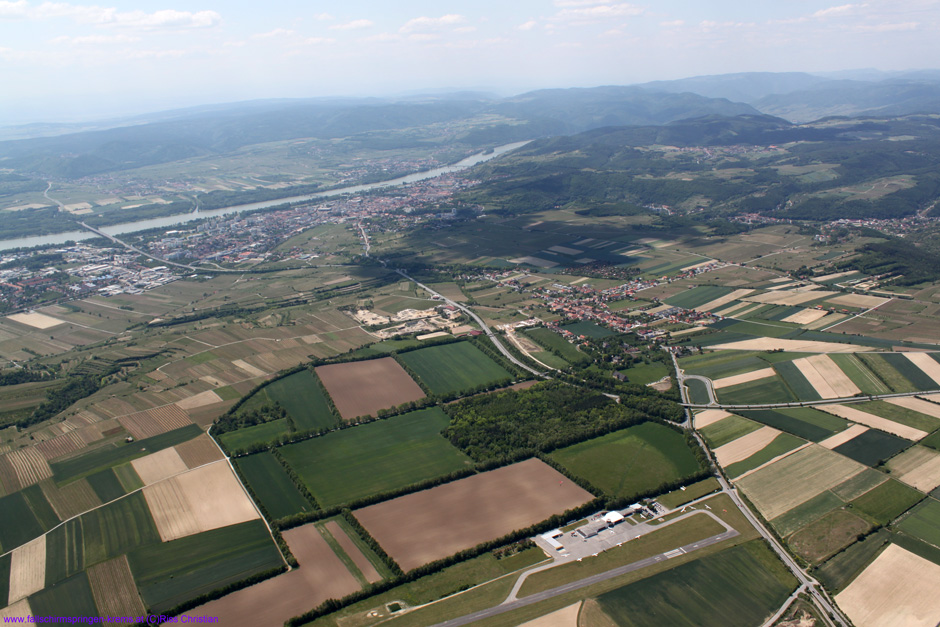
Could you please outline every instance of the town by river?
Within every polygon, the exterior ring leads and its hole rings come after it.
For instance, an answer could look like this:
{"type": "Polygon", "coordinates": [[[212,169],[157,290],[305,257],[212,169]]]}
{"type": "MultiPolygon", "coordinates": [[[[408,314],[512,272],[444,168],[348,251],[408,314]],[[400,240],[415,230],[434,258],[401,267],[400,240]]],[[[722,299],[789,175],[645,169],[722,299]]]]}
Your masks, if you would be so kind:
{"type": "MultiPolygon", "coordinates": [[[[361,193],[379,189],[401,186],[433,178],[445,174],[461,171],[494,158],[525,145],[528,141],[521,141],[497,147],[492,150],[475,154],[453,164],[385,181],[333,189],[300,196],[289,197],[204,211],[195,211],[188,213],[136,221],[101,227],[102,232],[114,236],[157,228],[166,228],[192,221],[218,216],[273,207],[281,205],[306,202],[322,198],[361,193]]],[[[59,245],[69,241],[79,241],[96,237],[95,233],[85,230],[78,230],[45,235],[4,240],[0,240],[0,251],[18,248],[59,245]]]]}

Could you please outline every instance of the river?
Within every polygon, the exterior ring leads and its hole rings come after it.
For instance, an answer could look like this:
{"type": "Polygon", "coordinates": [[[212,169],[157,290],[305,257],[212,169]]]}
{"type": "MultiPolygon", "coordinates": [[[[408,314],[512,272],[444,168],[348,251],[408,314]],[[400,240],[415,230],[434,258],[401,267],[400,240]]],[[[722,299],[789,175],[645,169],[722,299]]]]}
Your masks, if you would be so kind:
{"type": "MultiPolygon", "coordinates": [[[[523,141],[500,146],[489,152],[478,153],[453,164],[385,181],[333,189],[306,195],[283,198],[204,211],[196,211],[189,213],[155,218],[100,227],[101,231],[114,236],[156,228],[166,228],[200,219],[272,207],[289,203],[295,203],[348,194],[355,194],[378,189],[401,186],[446,174],[460,171],[489,160],[525,145],[528,141],[523,141]]],[[[46,235],[0,240],[0,251],[16,248],[59,245],[69,241],[79,241],[98,237],[85,229],[46,235]]]]}

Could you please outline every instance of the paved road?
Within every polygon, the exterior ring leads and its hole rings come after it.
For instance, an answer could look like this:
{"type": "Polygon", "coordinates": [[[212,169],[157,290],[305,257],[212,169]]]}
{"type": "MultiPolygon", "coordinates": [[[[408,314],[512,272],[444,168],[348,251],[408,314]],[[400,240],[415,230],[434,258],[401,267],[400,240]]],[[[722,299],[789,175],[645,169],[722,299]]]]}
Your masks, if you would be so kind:
{"type": "MultiPolygon", "coordinates": [[[[926,390],[921,391],[845,397],[817,400],[810,400],[793,402],[743,405],[722,404],[714,402],[707,405],[690,403],[687,398],[681,404],[690,409],[722,409],[732,411],[736,410],[763,409],[810,406],[815,405],[838,404],[849,404],[884,399],[934,394],[940,394],[940,390],[926,390]]],[[[686,374],[684,378],[704,378],[686,374]]]]}
{"type": "Polygon", "coordinates": [[[544,378],[550,378],[547,374],[534,369],[517,359],[502,343],[496,335],[484,321],[480,316],[467,307],[449,299],[423,284],[414,279],[402,270],[398,269],[396,272],[434,296],[436,296],[447,304],[452,306],[460,310],[470,316],[480,327],[500,352],[511,362],[521,368],[537,376],[544,378]]]}
{"type": "Polygon", "coordinates": [[[731,530],[700,541],[682,546],[667,553],[664,553],[573,582],[500,605],[455,619],[437,624],[433,627],[457,627],[547,600],[566,593],[574,591],[662,562],[674,557],[699,550],[739,535],[737,531],[731,530]]]}

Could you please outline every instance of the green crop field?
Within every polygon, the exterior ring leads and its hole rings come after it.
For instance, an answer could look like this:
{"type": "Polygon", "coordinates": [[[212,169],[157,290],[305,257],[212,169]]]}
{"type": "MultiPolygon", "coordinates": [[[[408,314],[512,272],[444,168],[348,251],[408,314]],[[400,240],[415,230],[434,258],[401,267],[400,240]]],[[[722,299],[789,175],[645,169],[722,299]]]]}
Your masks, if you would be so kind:
{"type": "Polygon", "coordinates": [[[657,423],[648,422],[554,451],[549,456],[574,475],[584,479],[607,495],[614,497],[627,497],[656,488],[665,483],[690,475],[699,470],[698,463],[688,446],[682,434],[657,423]]]}
{"type": "Polygon", "coordinates": [[[785,537],[821,518],[829,512],[842,506],[843,502],[836,495],[829,491],[825,491],[770,521],[771,524],[781,537],[785,537]]]}
{"type": "MultiPolygon", "coordinates": [[[[934,389],[932,388],[918,388],[885,360],[883,354],[867,353],[861,353],[857,355],[867,368],[877,376],[879,380],[886,384],[893,392],[912,392],[921,389],[934,389]]],[[[903,355],[899,355],[909,364],[913,366],[903,355]]]]}
{"type": "Polygon", "coordinates": [[[121,483],[112,468],[107,468],[88,476],[87,480],[103,504],[125,495],[125,491],[121,483]]]}
{"type": "Polygon", "coordinates": [[[718,395],[721,402],[727,404],[749,404],[782,403],[790,402],[797,400],[779,377],[773,377],[749,382],[725,388],[718,391],[718,395]]]}
{"type": "Polygon", "coordinates": [[[774,438],[767,446],[745,459],[726,466],[725,470],[728,475],[733,478],[756,468],[780,455],[797,448],[805,443],[805,441],[787,433],[781,433],[774,438]]]}
{"type": "Polygon", "coordinates": [[[247,448],[254,444],[271,442],[278,439],[282,435],[288,433],[289,429],[286,418],[280,419],[224,433],[219,436],[220,441],[230,450],[234,451],[247,448]]]}
{"type": "Polygon", "coordinates": [[[48,533],[46,541],[46,562],[45,581],[47,586],[62,580],[84,570],[84,548],[82,528],[82,523],[80,519],[72,519],[48,533]]]}
{"type": "Polygon", "coordinates": [[[881,484],[887,481],[888,477],[882,472],[872,469],[866,469],[855,476],[832,488],[831,491],[842,500],[848,502],[857,498],[881,484]]]}
{"type": "Polygon", "coordinates": [[[660,380],[671,373],[672,369],[668,367],[663,362],[653,362],[648,364],[640,364],[620,371],[620,373],[625,375],[630,383],[641,385],[646,385],[660,380]]]}
{"type": "Polygon", "coordinates": [[[458,470],[469,464],[469,459],[440,435],[450,420],[440,408],[431,408],[369,423],[283,447],[280,451],[286,460],[301,478],[322,507],[329,507],[399,488],[458,470]]]}
{"type": "Polygon", "coordinates": [[[291,481],[281,463],[268,451],[236,459],[235,464],[272,519],[276,519],[307,511],[313,511],[313,507],[291,481]]]}
{"type": "Polygon", "coordinates": [[[8,604],[8,598],[10,574],[11,562],[11,553],[0,555],[0,607],[6,607],[8,604]]]}
{"type": "Polygon", "coordinates": [[[845,550],[832,557],[818,568],[815,572],[816,577],[824,584],[829,591],[835,593],[842,589],[855,578],[857,574],[870,564],[890,539],[891,535],[887,530],[883,529],[866,537],[863,541],[854,543],[845,550]]]}
{"type": "Polygon", "coordinates": [[[779,408],[770,410],[745,411],[739,412],[744,416],[751,419],[811,441],[818,442],[832,435],[845,429],[848,425],[847,420],[810,408],[779,408]]]}
{"type": "Polygon", "coordinates": [[[867,517],[875,523],[881,525],[886,525],[924,498],[920,492],[892,478],[852,501],[851,505],[853,509],[867,517]]]}
{"type": "Polygon", "coordinates": [[[940,431],[938,431],[921,440],[920,444],[931,448],[940,451],[940,431]]]}
{"type": "Polygon", "coordinates": [[[0,551],[6,552],[35,538],[43,533],[44,529],[33,513],[21,490],[0,499],[0,551]]]}
{"type": "Polygon", "coordinates": [[[337,425],[340,421],[331,411],[318,380],[313,372],[309,370],[304,370],[278,380],[266,386],[264,390],[270,400],[281,404],[295,422],[298,431],[313,430],[337,425]]]}
{"type": "Polygon", "coordinates": [[[162,541],[142,492],[136,492],[122,499],[81,515],[84,560],[86,567],[120,555],[141,546],[151,544],[158,544],[162,541]]]}
{"type": "Polygon", "coordinates": [[[794,363],[792,362],[782,362],[774,365],[775,370],[794,394],[798,400],[820,400],[822,397],[794,363]]]}
{"type": "Polygon", "coordinates": [[[688,390],[688,398],[691,403],[704,405],[710,403],[710,398],[708,392],[708,388],[705,382],[697,379],[684,379],[684,385],[688,390]]]}
{"type": "Polygon", "coordinates": [[[433,394],[445,394],[469,389],[506,379],[511,379],[512,375],[469,342],[464,341],[421,349],[399,355],[400,359],[426,384],[433,394]]]}
{"type": "Polygon", "coordinates": [[[873,373],[872,373],[856,355],[849,353],[834,353],[829,356],[836,364],[863,393],[876,395],[890,393],[891,390],[873,373]]]}
{"type": "Polygon", "coordinates": [[[551,351],[558,352],[568,363],[581,363],[589,360],[588,356],[583,353],[559,334],[547,328],[533,328],[524,330],[523,329],[522,333],[540,345],[551,351]]]}
{"type": "Polygon", "coordinates": [[[768,363],[754,354],[742,353],[735,351],[721,351],[713,353],[708,353],[678,360],[681,366],[688,374],[695,374],[704,376],[714,380],[762,369],[768,367],[768,363]]]}
{"type": "Polygon", "coordinates": [[[733,414],[707,426],[699,430],[711,448],[717,448],[756,430],[761,428],[761,424],[755,422],[734,414],[733,414]]]}
{"type": "Polygon", "coordinates": [[[98,448],[82,455],[59,462],[50,463],[56,482],[63,483],[84,477],[103,469],[127,462],[131,460],[181,443],[193,439],[203,432],[199,426],[193,424],[149,438],[138,440],[132,443],[119,442],[109,446],[98,448]]]}
{"type": "Polygon", "coordinates": [[[695,308],[722,297],[732,292],[732,288],[728,287],[710,286],[700,286],[693,289],[683,291],[673,296],[667,298],[663,301],[670,305],[687,309],[695,308]]]}
{"type": "Polygon", "coordinates": [[[616,333],[592,322],[584,321],[560,325],[561,328],[570,332],[577,336],[584,336],[593,339],[600,339],[614,335],[616,333]]]}
{"type": "Polygon", "coordinates": [[[44,530],[48,530],[59,524],[60,520],[38,484],[35,484],[24,489],[22,493],[30,508],[38,521],[44,530]]]}
{"type": "Polygon", "coordinates": [[[896,527],[900,530],[935,546],[940,548],[940,501],[928,498],[907,515],[896,527]]]}
{"type": "Polygon", "coordinates": [[[940,427],[940,419],[903,407],[879,400],[861,404],[854,406],[859,409],[910,427],[930,433],[940,427]]]}
{"type": "Polygon", "coordinates": [[[915,390],[936,390],[940,386],[930,377],[913,363],[902,353],[883,353],[878,356],[898,372],[914,386],[915,390]]]}
{"type": "Polygon", "coordinates": [[[86,574],[82,572],[49,587],[44,589],[29,597],[29,603],[33,616],[66,617],[80,617],[97,618],[99,614],[86,574]]]}
{"type": "Polygon", "coordinates": [[[796,586],[796,581],[785,567],[762,542],[752,541],[677,567],[604,594],[597,598],[600,606],[617,626],[684,625],[726,627],[759,625],[780,606],[796,586]]]}
{"type": "Polygon", "coordinates": [[[184,601],[258,573],[280,566],[283,562],[279,552],[262,521],[256,520],[201,533],[157,545],[141,547],[128,554],[128,561],[144,602],[151,611],[164,611],[184,601]]]}
{"type": "Polygon", "coordinates": [[[839,453],[866,465],[874,466],[912,445],[911,441],[874,429],[870,429],[833,449],[839,453]]]}

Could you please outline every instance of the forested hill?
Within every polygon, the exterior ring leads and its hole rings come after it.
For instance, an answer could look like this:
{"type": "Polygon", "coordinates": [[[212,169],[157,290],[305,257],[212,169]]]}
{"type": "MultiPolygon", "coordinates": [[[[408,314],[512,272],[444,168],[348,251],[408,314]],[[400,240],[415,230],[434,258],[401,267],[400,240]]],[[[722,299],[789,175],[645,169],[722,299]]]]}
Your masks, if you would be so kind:
{"type": "Polygon", "coordinates": [[[940,198],[940,120],[930,116],[858,120],[836,118],[799,126],[771,116],[748,115],[731,118],[711,116],[652,127],[629,127],[597,129],[566,137],[548,138],[531,143],[508,158],[486,165],[482,178],[489,182],[467,195],[491,212],[513,214],[566,206],[591,215],[649,212],[645,207],[667,207],[671,213],[724,217],[742,213],[758,213],[773,217],[828,221],[843,218],[900,218],[927,209],[940,198]]]}
{"type": "MultiPolygon", "coordinates": [[[[404,148],[427,140],[427,133],[418,132],[406,139],[399,134],[391,141],[381,132],[443,125],[459,128],[452,140],[472,146],[483,146],[581,131],[607,125],[661,124],[679,119],[711,114],[732,115],[757,112],[751,106],[690,94],[653,93],[639,88],[604,87],[589,89],[539,91],[503,100],[471,95],[461,98],[436,98],[396,101],[374,99],[273,101],[182,112],[171,119],[104,130],[40,138],[0,142],[0,156],[6,168],[36,176],[74,178],[197,157],[227,153],[249,145],[301,138],[352,138],[371,148],[404,148]]],[[[438,136],[447,129],[437,128],[438,136]]]]}

